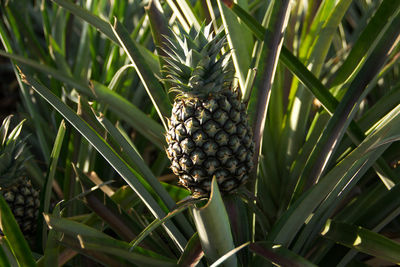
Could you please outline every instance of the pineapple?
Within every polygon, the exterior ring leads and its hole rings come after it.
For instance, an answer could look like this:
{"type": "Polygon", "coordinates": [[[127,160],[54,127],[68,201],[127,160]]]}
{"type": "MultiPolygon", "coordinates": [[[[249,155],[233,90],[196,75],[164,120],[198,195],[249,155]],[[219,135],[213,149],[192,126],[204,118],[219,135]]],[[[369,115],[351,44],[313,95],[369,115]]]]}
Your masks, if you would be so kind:
{"type": "Polygon", "coordinates": [[[226,52],[219,56],[222,48],[226,42],[226,38],[222,31],[214,37],[210,25],[201,27],[198,32],[193,28],[187,33],[176,34],[174,39],[168,38],[168,47],[165,52],[169,55],[165,59],[167,66],[165,67],[166,81],[171,84],[171,91],[177,93],[174,103],[171,117],[168,121],[168,131],[166,135],[167,147],[167,154],[172,163],[171,168],[175,174],[179,177],[180,183],[191,191],[193,195],[209,195],[212,177],[216,177],[221,192],[226,194],[236,189],[246,181],[253,166],[254,143],[246,112],[246,105],[242,102],[240,93],[232,87],[233,75],[230,53],[226,52]]]}
{"type": "Polygon", "coordinates": [[[25,146],[25,142],[19,138],[23,122],[22,122],[13,129],[9,135],[7,135],[8,133],[10,121],[12,116],[8,116],[3,122],[0,131],[0,192],[10,207],[16,220],[25,236],[32,236],[35,230],[40,204],[38,191],[33,187],[30,180],[25,176],[24,163],[27,159],[26,155],[24,152],[25,146]]]}

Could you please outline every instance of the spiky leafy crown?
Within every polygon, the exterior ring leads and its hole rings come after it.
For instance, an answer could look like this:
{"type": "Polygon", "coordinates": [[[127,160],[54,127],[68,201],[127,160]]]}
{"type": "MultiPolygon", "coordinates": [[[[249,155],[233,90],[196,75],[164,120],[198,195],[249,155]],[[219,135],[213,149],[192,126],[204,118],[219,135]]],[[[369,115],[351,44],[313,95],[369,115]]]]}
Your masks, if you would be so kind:
{"type": "Polygon", "coordinates": [[[21,132],[22,126],[24,121],[21,122],[8,134],[11,119],[11,115],[5,118],[0,129],[0,187],[8,187],[22,179],[24,174],[24,163],[27,159],[26,155],[24,151],[26,144],[19,136],[21,132]]]}
{"type": "Polygon", "coordinates": [[[181,28],[179,34],[174,34],[174,38],[166,37],[168,48],[164,50],[168,56],[164,58],[167,63],[164,72],[166,75],[166,80],[172,85],[170,91],[178,93],[178,97],[205,97],[211,94],[215,94],[229,88],[232,82],[233,76],[231,61],[230,52],[226,52],[219,56],[222,48],[226,42],[226,37],[222,31],[213,36],[210,24],[206,26],[203,24],[198,32],[193,26],[187,34],[181,28]]]}

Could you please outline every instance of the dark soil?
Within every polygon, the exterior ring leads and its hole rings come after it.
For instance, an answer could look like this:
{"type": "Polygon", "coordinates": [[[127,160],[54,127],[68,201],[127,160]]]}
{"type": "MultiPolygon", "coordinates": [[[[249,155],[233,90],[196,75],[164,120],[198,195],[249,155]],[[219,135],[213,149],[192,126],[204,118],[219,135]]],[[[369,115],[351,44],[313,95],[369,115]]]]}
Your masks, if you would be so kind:
{"type": "Polygon", "coordinates": [[[2,122],[5,117],[16,112],[18,104],[20,100],[18,83],[17,83],[12,66],[9,60],[3,57],[0,57],[0,122],[2,122]]]}

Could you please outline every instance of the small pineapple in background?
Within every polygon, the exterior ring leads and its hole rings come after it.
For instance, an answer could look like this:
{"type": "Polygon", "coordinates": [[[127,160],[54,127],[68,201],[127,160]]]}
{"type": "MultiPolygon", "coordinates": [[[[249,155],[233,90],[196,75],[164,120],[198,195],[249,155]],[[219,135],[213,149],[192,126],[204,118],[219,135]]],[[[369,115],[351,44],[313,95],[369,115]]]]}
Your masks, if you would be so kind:
{"type": "Polygon", "coordinates": [[[219,56],[226,41],[225,35],[221,32],[214,37],[210,25],[201,27],[200,32],[192,28],[188,34],[175,35],[175,39],[169,39],[168,48],[165,52],[169,55],[165,59],[168,64],[165,70],[167,80],[172,86],[171,90],[177,94],[173,107],[166,138],[168,145],[167,154],[172,163],[171,169],[180,178],[180,183],[190,190],[195,195],[205,195],[210,193],[211,180],[215,175],[221,193],[227,193],[236,189],[246,181],[253,166],[254,145],[251,128],[249,126],[245,104],[241,102],[240,93],[232,87],[233,76],[231,59],[229,51],[219,56]]]}
{"type": "Polygon", "coordinates": [[[21,229],[25,236],[30,236],[34,233],[36,226],[40,204],[39,197],[39,193],[32,185],[30,180],[26,177],[25,172],[24,163],[27,159],[26,153],[24,151],[26,144],[19,136],[21,131],[23,122],[20,123],[8,134],[11,119],[12,115],[4,119],[4,120],[0,129],[0,192],[9,205],[12,212],[21,229]]]}

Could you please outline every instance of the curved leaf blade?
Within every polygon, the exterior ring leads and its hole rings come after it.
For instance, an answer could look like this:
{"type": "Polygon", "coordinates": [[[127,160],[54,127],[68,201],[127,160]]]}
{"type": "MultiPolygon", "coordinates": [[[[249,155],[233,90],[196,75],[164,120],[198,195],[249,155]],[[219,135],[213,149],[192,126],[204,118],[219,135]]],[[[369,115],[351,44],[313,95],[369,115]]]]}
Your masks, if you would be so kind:
{"type": "MultiPolygon", "coordinates": [[[[220,193],[218,187],[218,186],[215,176],[212,181],[210,198],[205,206],[201,208],[192,208],[193,216],[205,256],[210,264],[216,261],[234,248],[234,245],[228,216],[220,193]]],[[[237,258],[236,255],[231,257],[226,261],[224,262],[223,266],[237,266],[237,258]]]]}
{"type": "Polygon", "coordinates": [[[249,244],[249,249],[253,252],[261,256],[271,262],[280,266],[285,266],[314,267],[317,266],[302,257],[294,253],[290,250],[280,245],[275,245],[271,243],[267,242],[257,242],[249,244]]]}
{"type": "Polygon", "coordinates": [[[380,146],[374,151],[369,150],[382,140],[398,134],[400,130],[400,104],[393,111],[386,115],[378,127],[355,149],[344,159],[322,178],[320,182],[312,187],[297,200],[293,204],[278,221],[274,226],[269,235],[268,238],[274,242],[286,245],[290,244],[296,234],[308,218],[320,204],[340,182],[341,186],[345,186],[351,179],[355,178],[355,175],[359,176],[366,172],[374,163],[378,157],[382,154],[389,145],[380,146]]]}
{"type": "Polygon", "coordinates": [[[323,237],[327,238],[353,249],[376,257],[382,259],[386,260],[395,264],[399,264],[400,260],[400,243],[394,241],[384,236],[361,227],[339,222],[330,219],[326,224],[324,230],[320,233],[323,237]]]}
{"type": "Polygon", "coordinates": [[[81,223],[62,218],[58,218],[50,215],[45,215],[45,219],[50,228],[63,233],[71,238],[78,239],[81,249],[97,251],[122,258],[134,263],[152,266],[176,266],[176,264],[173,260],[160,255],[148,250],[137,248],[132,252],[129,251],[129,246],[127,242],[121,241],[113,238],[95,229],[81,223]]]}
{"type": "Polygon", "coordinates": [[[7,203],[0,193],[0,217],[1,227],[4,234],[7,240],[9,247],[20,265],[29,267],[32,266],[36,266],[33,256],[28,244],[23,235],[9,207],[7,203]]]}
{"type": "Polygon", "coordinates": [[[171,103],[164,89],[156,78],[154,74],[150,67],[143,56],[140,52],[138,47],[135,43],[130,37],[129,34],[123,25],[116,19],[112,28],[116,37],[118,38],[120,44],[124,49],[135,68],[153,104],[156,109],[165,129],[167,129],[167,125],[165,121],[165,117],[169,117],[170,111],[172,107],[171,103]]]}
{"type": "Polygon", "coordinates": [[[59,80],[71,86],[81,93],[97,100],[97,101],[109,104],[110,109],[118,115],[131,126],[137,130],[162,150],[164,150],[165,139],[163,135],[163,127],[158,123],[149,117],[134,105],[117,93],[109,89],[101,83],[92,80],[92,87],[87,86],[85,81],[82,81],[74,77],[66,75],[66,74],[48,66],[43,65],[29,59],[16,55],[10,54],[1,50],[0,51],[0,55],[7,57],[22,64],[33,68],[47,75],[50,75],[59,80]]]}
{"type": "MultiPolygon", "coordinates": [[[[32,78],[21,74],[25,82],[28,84],[57,110],[67,120],[77,129],[110,164],[132,188],[138,195],[148,208],[155,218],[163,218],[165,213],[150,194],[139,181],[137,177],[142,177],[128,166],[110,146],[105,142],[103,138],[99,135],[74,112],[45,87],[32,78]]],[[[164,225],[167,232],[176,243],[179,249],[182,251],[186,243],[186,240],[182,234],[176,228],[172,222],[166,222],[164,225]]]]}
{"type": "Polygon", "coordinates": [[[290,11],[290,1],[274,1],[273,9],[268,28],[263,40],[264,42],[260,60],[260,75],[256,78],[255,87],[250,98],[248,110],[250,119],[252,123],[255,142],[255,158],[257,161],[260,152],[262,139],[271,91],[281,48],[283,44],[283,33],[285,30],[288,22],[290,11]]]}
{"type": "Polygon", "coordinates": [[[225,31],[229,45],[232,51],[232,57],[240,87],[242,91],[242,95],[244,95],[246,76],[250,65],[251,59],[251,55],[253,43],[251,34],[247,31],[245,27],[240,21],[232,12],[232,11],[218,0],[218,6],[222,19],[224,25],[225,31]]]}
{"type": "Polygon", "coordinates": [[[383,32],[386,25],[390,22],[390,18],[398,11],[400,6],[400,2],[397,1],[383,0],[378,9],[374,15],[369,22],[367,26],[363,31],[357,41],[353,46],[349,54],[343,63],[335,74],[335,78],[331,85],[332,87],[340,84],[346,81],[354,72],[360,64],[364,59],[369,50],[373,48],[376,43],[370,40],[379,39],[379,35],[383,32]]]}
{"type": "Polygon", "coordinates": [[[182,267],[191,266],[201,266],[200,262],[201,258],[205,255],[202,249],[199,237],[197,231],[188,242],[186,247],[184,251],[178,261],[178,266],[182,267]]]}

